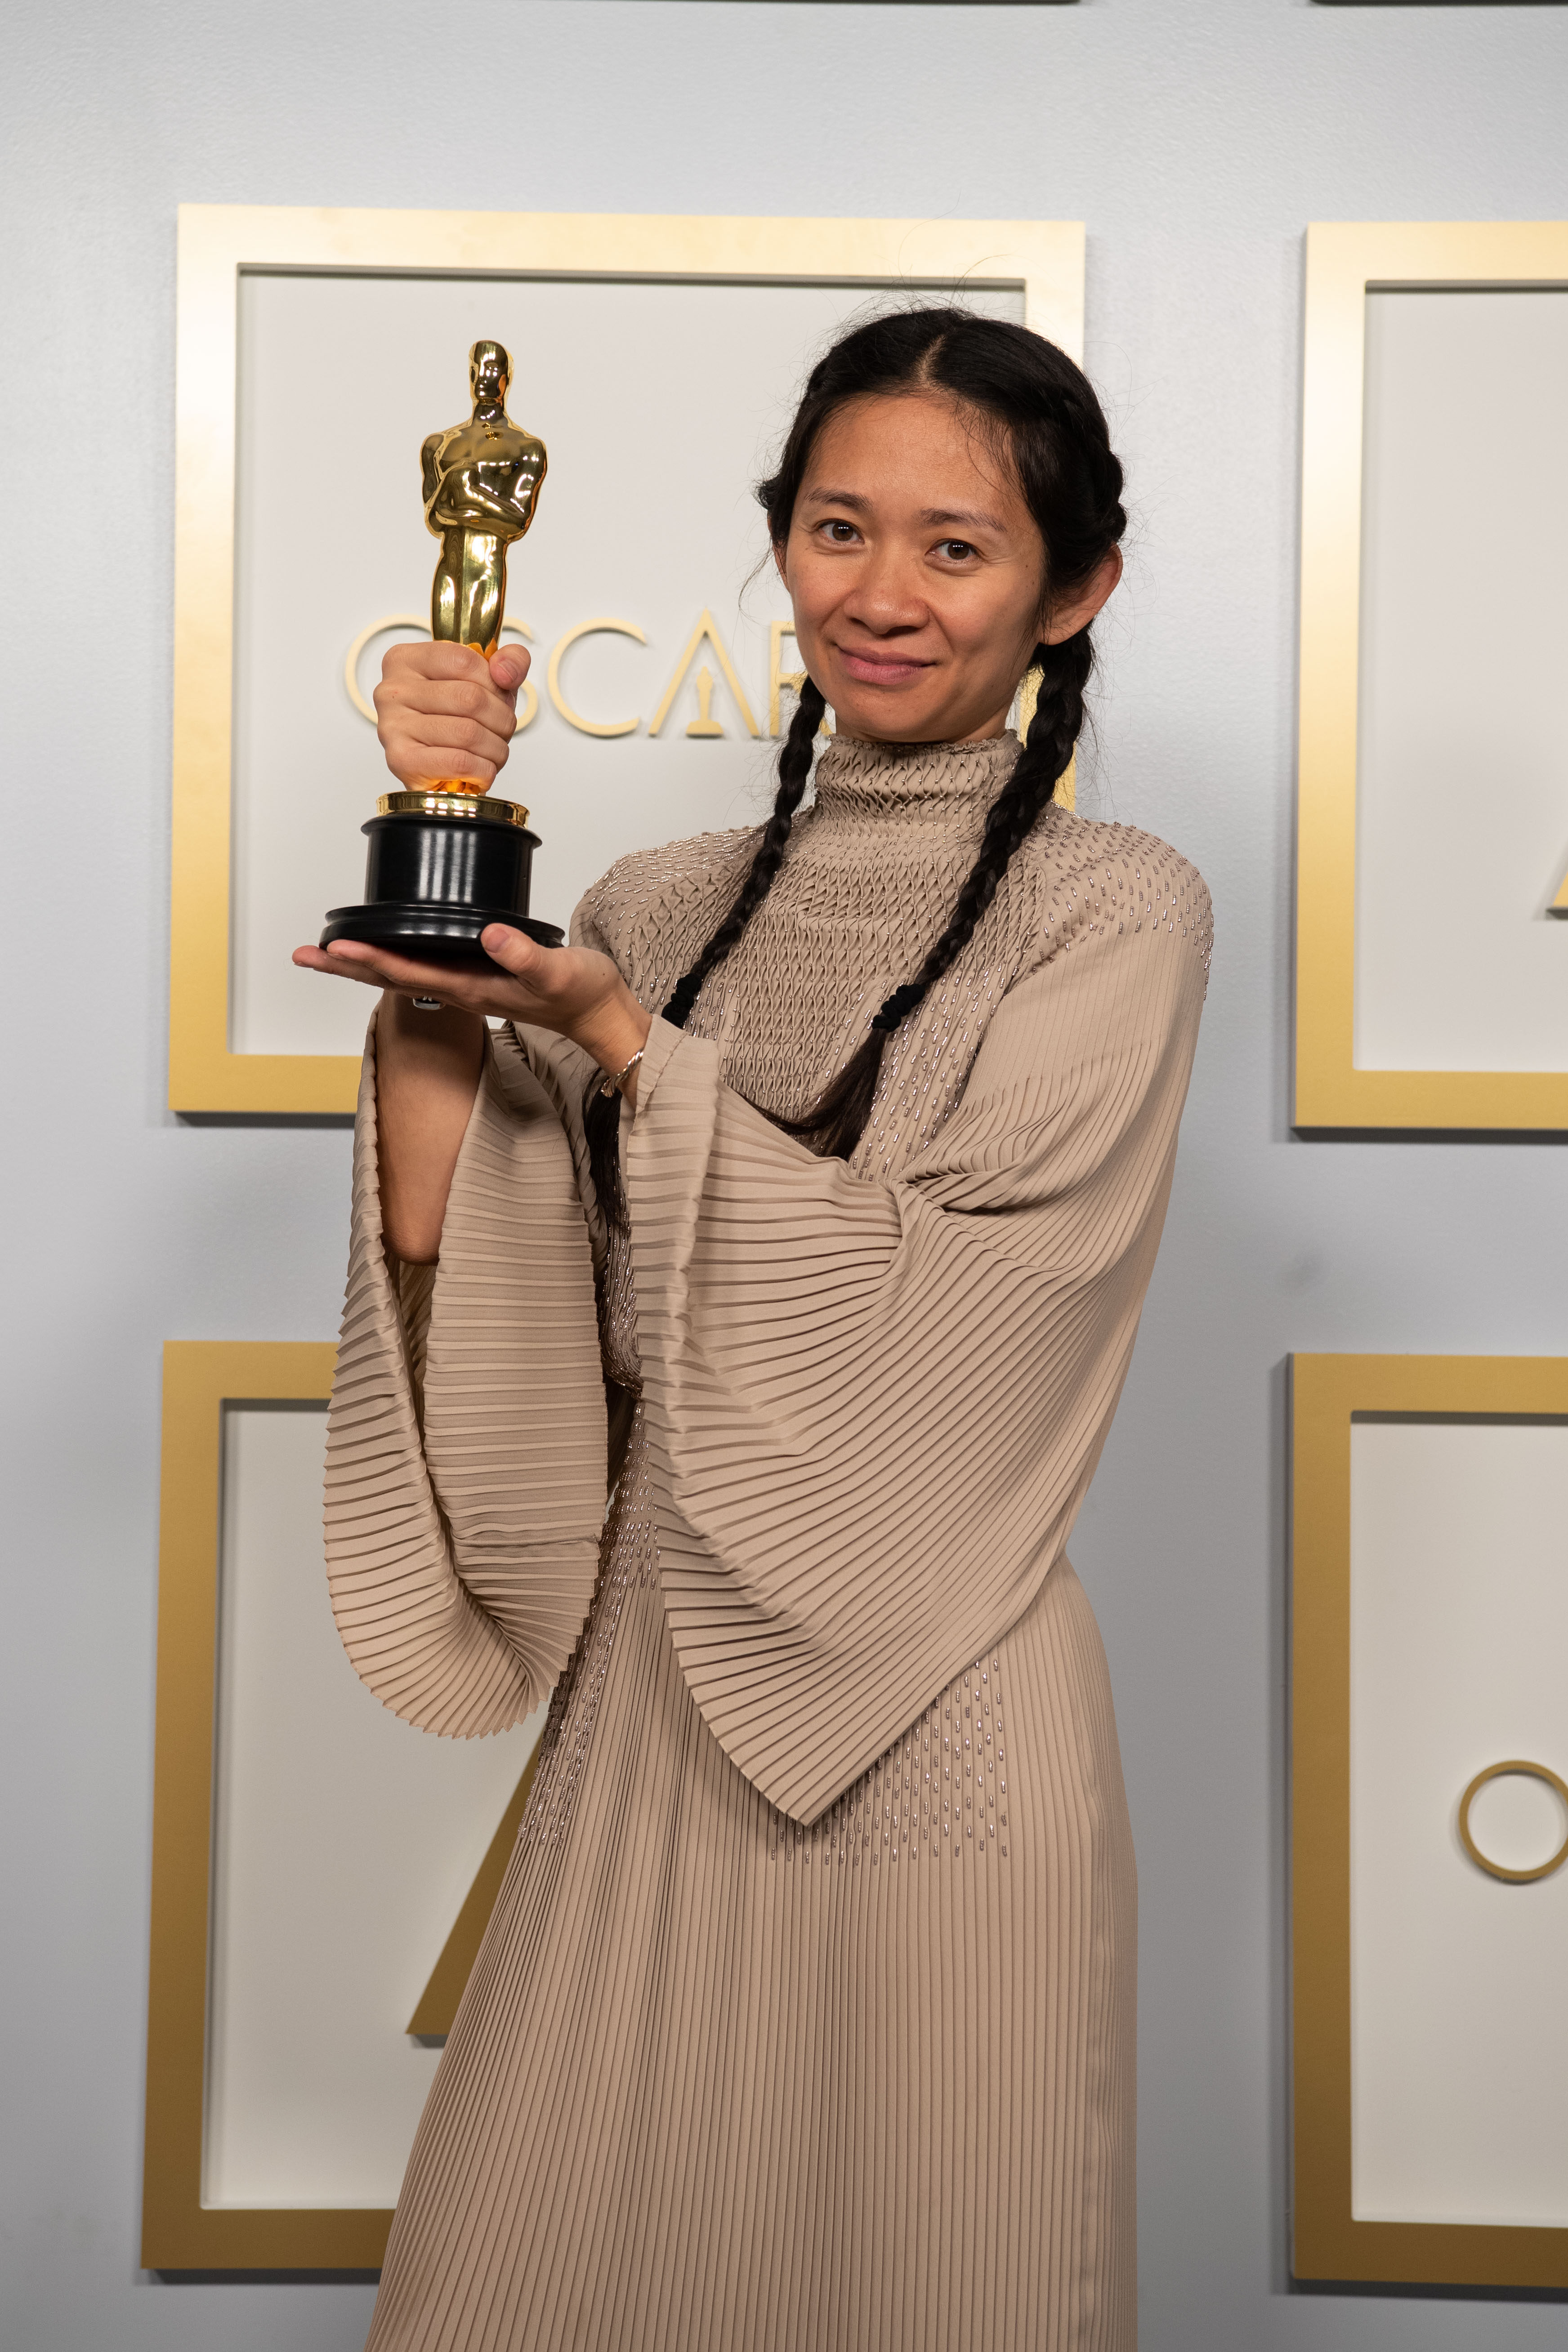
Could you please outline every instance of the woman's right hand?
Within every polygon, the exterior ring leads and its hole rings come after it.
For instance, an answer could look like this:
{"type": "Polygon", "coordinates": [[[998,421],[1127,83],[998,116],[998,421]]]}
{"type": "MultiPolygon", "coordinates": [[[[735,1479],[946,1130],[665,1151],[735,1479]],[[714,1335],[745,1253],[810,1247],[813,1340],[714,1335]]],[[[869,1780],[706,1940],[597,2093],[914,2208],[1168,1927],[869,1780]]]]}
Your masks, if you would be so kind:
{"type": "Polygon", "coordinates": [[[479,792],[488,790],[508,758],[515,720],[516,695],[529,670],[528,650],[509,642],[488,661],[476,648],[447,643],[418,642],[393,646],[384,660],[382,679],[374,692],[378,734],[390,771],[406,789],[419,791],[440,780],[467,780],[479,792]]]}

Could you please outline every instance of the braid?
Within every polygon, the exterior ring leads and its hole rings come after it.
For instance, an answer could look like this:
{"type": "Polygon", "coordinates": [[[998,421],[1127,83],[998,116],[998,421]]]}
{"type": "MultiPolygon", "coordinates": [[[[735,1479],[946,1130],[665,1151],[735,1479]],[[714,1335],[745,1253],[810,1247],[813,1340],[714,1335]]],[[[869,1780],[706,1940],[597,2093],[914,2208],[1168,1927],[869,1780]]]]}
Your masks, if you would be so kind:
{"type": "Polygon", "coordinates": [[[679,1029],[685,1026],[705,978],[738,942],[747,924],[776,877],[810,774],[816,739],[826,711],[825,698],[808,676],[803,682],[798,704],[779,757],[779,786],[773,808],[741,892],[689,970],[683,975],[663,1010],[662,1017],[679,1029]]]}
{"type": "Polygon", "coordinates": [[[1085,687],[1093,657],[1087,629],[1060,646],[1037,646],[1031,665],[1040,670],[1040,688],[1035,713],[1009,780],[988,813],[981,849],[955,903],[952,919],[912,981],[889,999],[875,1025],[894,1028],[965,949],[976,926],[991,904],[1008,863],[1038,818],[1071,760],[1083,719],[1085,687]]]}
{"type": "Polygon", "coordinates": [[[873,1016],[868,1036],[810,1110],[796,1121],[779,1117],[774,1122],[823,1156],[848,1156],[861,1137],[875,1097],[885,1041],[914,1010],[967,947],[1015,853],[1034,827],[1072,758],[1084,714],[1084,694],[1094,659],[1088,628],[1060,644],[1037,646],[1031,665],[1040,670],[1040,686],[1035,713],[1007,782],[988,811],[981,848],[944,929],[912,979],[891,992],[873,1016]]]}
{"type": "MultiPolygon", "coordinates": [[[[827,707],[821,692],[807,676],[779,756],[779,785],[773,808],[739,895],[662,1009],[662,1017],[677,1028],[684,1028],[708,972],[731,950],[776,877],[811,773],[816,740],[827,707]]],[[[627,1219],[618,1150],[620,1098],[605,1096],[596,1073],[584,1103],[584,1121],[594,1188],[607,1225],[620,1229],[627,1219]]]]}

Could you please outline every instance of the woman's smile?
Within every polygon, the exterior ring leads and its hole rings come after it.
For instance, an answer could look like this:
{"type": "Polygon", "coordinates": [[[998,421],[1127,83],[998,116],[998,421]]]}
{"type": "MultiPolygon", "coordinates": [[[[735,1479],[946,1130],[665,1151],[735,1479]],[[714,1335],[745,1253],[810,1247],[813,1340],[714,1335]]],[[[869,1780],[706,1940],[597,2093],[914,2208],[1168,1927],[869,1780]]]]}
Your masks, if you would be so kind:
{"type": "Polygon", "coordinates": [[[883,687],[903,685],[920,677],[935,666],[933,662],[909,656],[879,652],[870,648],[837,646],[833,649],[839,663],[849,676],[862,682],[883,687]]]}

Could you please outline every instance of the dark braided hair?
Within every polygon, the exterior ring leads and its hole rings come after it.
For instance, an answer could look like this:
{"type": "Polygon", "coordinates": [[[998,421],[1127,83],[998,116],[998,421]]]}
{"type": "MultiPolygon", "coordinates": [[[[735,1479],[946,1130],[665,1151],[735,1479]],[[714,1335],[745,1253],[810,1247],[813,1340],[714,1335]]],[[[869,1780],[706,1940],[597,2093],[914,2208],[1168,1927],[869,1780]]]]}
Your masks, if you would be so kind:
{"type": "Polygon", "coordinates": [[[1092,657],[1087,628],[1060,646],[1037,646],[1031,666],[1042,672],[1037,709],[1009,780],[989,809],[982,845],[947,924],[910,981],[894,990],[871,1019],[868,1036],[806,1114],[797,1120],[773,1115],[776,1123],[824,1156],[848,1156],[860,1139],[875,1097],[885,1040],[909,1017],[963,950],[990,904],[1015,852],[1030,833],[1073,755],[1092,657]]]}
{"type": "MultiPolygon", "coordinates": [[[[878,317],[843,335],[814,367],[774,473],[757,487],[773,546],[783,549],[816,443],[832,416],[855,399],[934,390],[947,392],[989,435],[1016,479],[1047,551],[1046,604],[1072,600],[1119,542],[1127,521],[1121,499],[1123,478],[1094,389],[1063,352],[1027,328],[951,308],[931,308],[878,317]]],[[[1037,643],[1027,667],[1038,675],[1035,710],[1011,774],[988,812],[982,845],[945,928],[917,969],[879,1008],[864,1041],[815,1103],[795,1119],[771,1113],[776,1124],[824,1156],[849,1156],[862,1134],[874,1099],[885,1043],[961,955],[994,897],[1011,858],[1031,832],[1074,755],[1095,656],[1088,625],[1060,643],[1037,643]]],[[[778,872],[808,776],[825,698],[808,677],[780,756],[778,796],[741,891],[662,1010],[665,1019],[684,1027],[706,976],[733,948],[778,872]]],[[[589,1120],[590,1150],[599,1196],[613,1222],[625,1214],[616,1149],[619,1105],[608,1103],[589,1120]]]]}
{"type": "Polygon", "coordinates": [[[758,845],[742,891],[690,969],[683,975],[663,1010],[663,1017],[677,1027],[684,1027],[707,973],[737,944],[754,909],[767,893],[781,865],[794,821],[810,777],[816,736],[826,711],[824,697],[812,680],[806,677],[778,760],[779,785],[773,810],[758,845]]]}
{"type": "MultiPolygon", "coordinates": [[[[826,710],[823,696],[810,677],[806,677],[777,761],[780,780],[774,806],[739,895],[691,968],[683,976],[663,1009],[663,1017],[678,1027],[684,1027],[708,971],[736,945],[751,916],[770,887],[781,864],[795,815],[810,778],[816,738],[826,710]]],[[[604,1096],[600,1078],[595,1073],[584,1106],[584,1126],[595,1192],[609,1225],[619,1226],[625,1223],[626,1208],[618,1155],[620,1097],[604,1096]]]]}

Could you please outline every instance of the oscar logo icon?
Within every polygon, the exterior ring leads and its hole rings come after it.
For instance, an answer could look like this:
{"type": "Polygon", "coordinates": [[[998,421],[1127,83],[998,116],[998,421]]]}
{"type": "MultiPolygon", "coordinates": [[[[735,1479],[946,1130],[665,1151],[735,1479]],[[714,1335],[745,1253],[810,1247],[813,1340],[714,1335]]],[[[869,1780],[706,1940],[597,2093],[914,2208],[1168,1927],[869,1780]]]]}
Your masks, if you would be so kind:
{"type": "MultiPolygon", "coordinates": [[[[521,804],[492,797],[473,779],[437,778],[422,790],[384,793],[363,830],[368,840],[364,905],[330,909],[320,945],[345,938],[384,945],[410,957],[446,962],[488,962],[479,940],[487,924],[506,923],[544,945],[560,944],[561,928],[531,919],[528,911],[532,852],[540,845],[521,804]]],[[[510,358],[500,342],[482,340],[470,351],[471,417],[455,427],[427,436],[421,451],[425,516],[441,548],[432,586],[431,627],[436,641],[471,646],[489,659],[497,648],[505,615],[507,549],[531,527],[547,466],[546,446],[506,415],[510,358]]]]}

